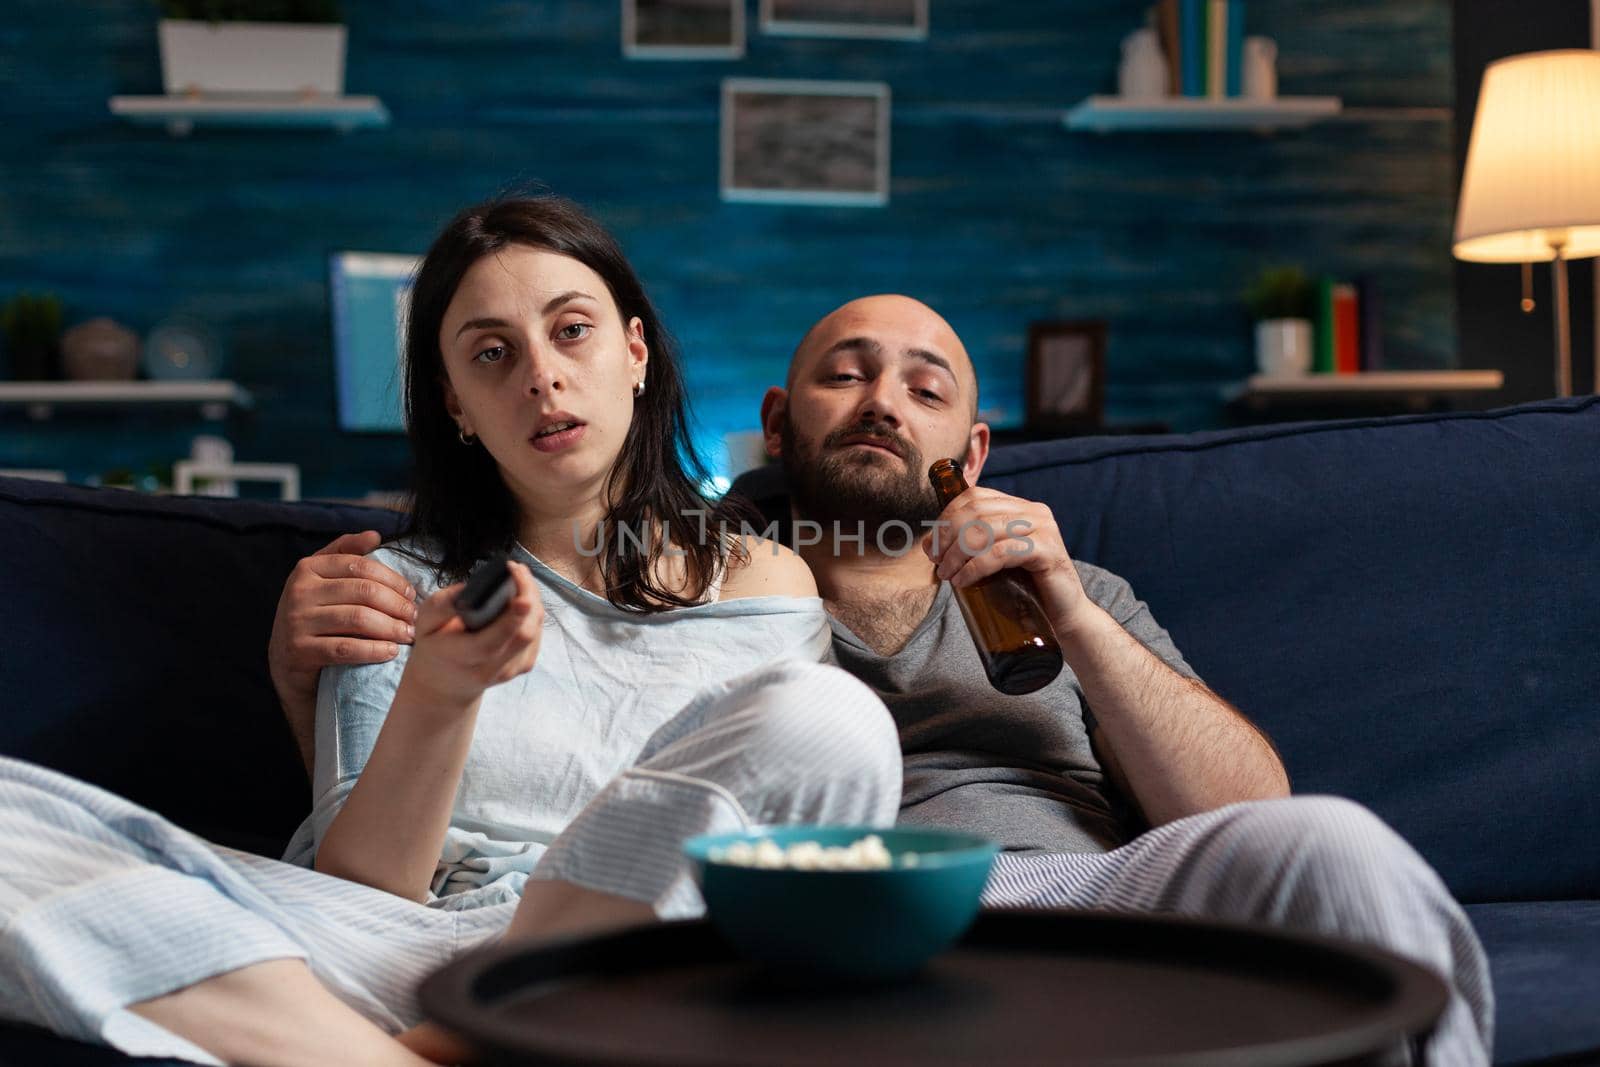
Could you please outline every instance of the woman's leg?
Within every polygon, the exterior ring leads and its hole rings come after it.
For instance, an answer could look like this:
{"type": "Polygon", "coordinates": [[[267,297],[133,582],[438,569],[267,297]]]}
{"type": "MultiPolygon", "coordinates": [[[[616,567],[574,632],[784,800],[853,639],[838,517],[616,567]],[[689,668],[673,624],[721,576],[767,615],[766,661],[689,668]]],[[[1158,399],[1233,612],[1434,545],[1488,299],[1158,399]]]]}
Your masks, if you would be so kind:
{"type": "Polygon", "coordinates": [[[364,1067],[413,1067],[438,1062],[418,1054],[334,997],[299,960],[283,959],[254,964],[210,978],[168,994],[129,1006],[128,1010],[195,1044],[227,1064],[240,1063],[266,1067],[321,1067],[333,1063],[364,1067]]]}
{"type": "Polygon", "coordinates": [[[786,661],[753,671],[701,693],[650,738],[637,763],[598,794],[554,841],[527,883],[507,937],[532,938],[700,914],[704,908],[680,847],[693,834],[793,823],[892,825],[898,810],[902,774],[897,729],[880,699],[864,684],[839,668],[798,661],[786,661]]]}
{"type": "Polygon", "coordinates": [[[657,915],[653,904],[555,879],[530,879],[525,886],[519,906],[507,935],[527,941],[546,940],[594,935],[607,931],[656,921],[657,915]]]}
{"type": "MultiPolygon", "coordinates": [[[[881,701],[866,685],[840,669],[813,663],[787,661],[754,671],[702,692],[649,739],[637,763],[600,792],[555,840],[527,882],[506,939],[530,942],[584,935],[661,919],[698,915],[704,908],[681,851],[682,842],[697,833],[740,830],[763,824],[838,823],[890,826],[898,811],[902,774],[897,729],[881,701]]],[[[467,1060],[469,1049],[441,1027],[425,1023],[401,1035],[402,1042],[437,1063],[467,1060]]]]}
{"type": "MultiPolygon", "coordinates": [[[[130,1054],[216,1062],[214,1048],[253,1062],[291,1062],[302,1037],[312,1048],[363,1050],[401,1064],[412,1054],[384,1035],[417,1020],[413,994],[418,980],[459,949],[457,933],[492,917],[464,918],[287,864],[214,846],[125,799],[44,768],[0,757],[0,1018],[40,1026],[79,1040],[110,1045],[130,1054]],[[244,1049],[218,1046],[219,1034],[235,1029],[244,1049]],[[250,1045],[277,1024],[282,1032],[262,1046],[250,1045]]],[[[510,905],[497,909],[500,930],[510,920],[510,905]]]]}

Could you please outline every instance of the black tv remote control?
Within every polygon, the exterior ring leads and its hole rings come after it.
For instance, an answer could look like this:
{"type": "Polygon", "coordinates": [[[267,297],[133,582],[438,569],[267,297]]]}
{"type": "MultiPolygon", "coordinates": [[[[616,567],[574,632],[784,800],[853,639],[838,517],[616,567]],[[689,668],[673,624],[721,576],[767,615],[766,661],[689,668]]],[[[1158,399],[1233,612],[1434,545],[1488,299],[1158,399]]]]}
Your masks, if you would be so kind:
{"type": "Polygon", "coordinates": [[[506,556],[495,556],[477,563],[470,573],[464,587],[456,596],[456,610],[468,631],[477,631],[491,624],[503,611],[515,593],[515,584],[506,556]]]}

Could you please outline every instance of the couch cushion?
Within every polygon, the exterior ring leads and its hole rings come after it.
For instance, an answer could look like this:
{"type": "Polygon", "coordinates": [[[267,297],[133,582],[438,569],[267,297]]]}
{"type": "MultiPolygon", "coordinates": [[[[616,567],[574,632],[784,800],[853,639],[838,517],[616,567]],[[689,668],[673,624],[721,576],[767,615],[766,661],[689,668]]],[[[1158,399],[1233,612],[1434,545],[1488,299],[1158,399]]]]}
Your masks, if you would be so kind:
{"type": "MultiPolygon", "coordinates": [[[[1266,729],[1279,746],[1297,791],[1349,795],[1376,810],[1435,864],[1457,896],[1470,900],[1600,898],[1600,556],[1600,398],[1589,397],[1480,412],[1276,425],[1155,438],[1080,438],[997,449],[982,484],[1050,504],[1072,554],[1125,576],[1207,683],[1266,729]]],[[[783,510],[780,476],[768,467],[736,483],[772,513],[783,510]]]]}
{"type": "Polygon", "coordinates": [[[1495,1064],[1529,1064],[1554,1057],[1568,1058],[1590,1053],[1594,1058],[1585,1062],[1600,1062],[1600,901],[1485,903],[1465,909],[1489,957],[1496,1002],[1495,1064]]]}
{"type": "Polygon", "coordinates": [[[389,534],[400,519],[394,511],[328,505],[165,497],[0,478],[0,592],[5,608],[0,625],[0,752],[50,766],[117,792],[214,841],[276,857],[309,806],[307,780],[270,686],[265,650],[282,585],[297,560],[344,532],[375,528],[389,534]]]}
{"type": "Polygon", "coordinates": [[[140,1067],[187,1067],[193,1062],[164,1058],[132,1057],[106,1045],[94,1045],[56,1036],[44,1030],[0,1024],[0,1065],[48,1065],[52,1067],[114,1067],[118,1065],[136,1065],[140,1067]]]}

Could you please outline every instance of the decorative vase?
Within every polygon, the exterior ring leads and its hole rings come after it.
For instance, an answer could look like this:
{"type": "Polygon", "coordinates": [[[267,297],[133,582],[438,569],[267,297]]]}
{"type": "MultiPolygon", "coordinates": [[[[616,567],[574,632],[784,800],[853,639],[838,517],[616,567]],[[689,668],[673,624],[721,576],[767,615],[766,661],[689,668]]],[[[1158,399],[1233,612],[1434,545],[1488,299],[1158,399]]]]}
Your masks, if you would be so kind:
{"type": "Polygon", "coordinates": [[[1276,377],[1289,377],[1307,374],[1311,371],[1313,355],[1313,334],[1311,321],[1304,319],[1272,319],[1259,321],[1255,329],[1257,364],[1260,374],[1276,377]]]}
{"type": "Polygon", "coordinates": [[[1157,99],[1169,94],[1167,63],[1155,31],[1147,28],[1132,32],[1122,41],[1122,58],[1118,75],[1118,89],[1120,96],[1126,99],[1157,99]]]}
{"type": "Polygon", "coordinates": [[[1243,41],[1242,76],[1242,94],[1247,98],[1266,100],[1274,99],[1277,94],[1277,80],[1275,64],[1277,53],[1276,43],[1270,38],[1259,36],[1250,36],[1243,41]]]}
{"type": "Polygon", "coordinates": [[[210,22],[198,20],[161,19],[158,30],[165,92],[171,95],[198,93],[264,93],[339,96],[344,92],[346,27],[339,24],[251,22],[210,22]]]}
{"type": "Polygon", "coordinates": [[[63,367],[69,379],[80,381],[128,381],[136,378],[140,354],[140,340],[136,333],[106,317],[97,317],[64,331],[60,343],[63,367]]]}

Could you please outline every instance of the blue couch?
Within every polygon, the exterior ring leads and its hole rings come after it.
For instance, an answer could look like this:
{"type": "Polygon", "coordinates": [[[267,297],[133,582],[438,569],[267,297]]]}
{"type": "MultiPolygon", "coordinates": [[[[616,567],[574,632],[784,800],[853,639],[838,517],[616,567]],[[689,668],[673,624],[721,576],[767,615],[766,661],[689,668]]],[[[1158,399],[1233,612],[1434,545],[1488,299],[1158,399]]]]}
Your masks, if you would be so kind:
{"type": "MultiPolygon", "coordinates": [[[[1126,576],[1208,683],[1260,723],[1278,742],[1297,791],[1345,794],[1372,807],[1428,858],[1465,905],[1491,957],[1498,1000],[1496,1063],[1519,1064],[1600,1060],[1600,397],[1481,412],[1294,424],[1149,438],[1084,438],[1009,447],[992,456],[985,484],[1051,504],[1074,554],[1126,576]]],[[[53,766],[124,794],[219,842],[275,856],[308,807],[307,784],[270,689],[264,651],[280,587],[296,560],[345,530],[395,528],[394,513],[330,505],[166,498],[0,479],[0,585],[5,611],[0,646],[0,752],[53,766]]],[[[123,1059],[108,1051],[13,1027],[0,1030],[0,1062],[100,1064],[123,1059]]],[[[771,511],[783,506],[768,470],[741,483],[771,511]]]]}

